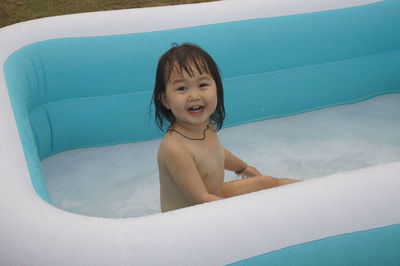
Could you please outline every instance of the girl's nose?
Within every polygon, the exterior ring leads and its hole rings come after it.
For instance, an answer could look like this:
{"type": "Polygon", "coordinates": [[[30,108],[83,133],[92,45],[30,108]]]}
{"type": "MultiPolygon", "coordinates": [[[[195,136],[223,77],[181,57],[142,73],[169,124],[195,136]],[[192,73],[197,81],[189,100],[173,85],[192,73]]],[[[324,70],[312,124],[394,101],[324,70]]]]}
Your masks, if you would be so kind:
{"type": "Polygon", "coordinates": [[[189,100],[191,101],[195,101],[200,99],[200,95],[198,91],[196,90],[190,90],[189,96],[189,100]]]}

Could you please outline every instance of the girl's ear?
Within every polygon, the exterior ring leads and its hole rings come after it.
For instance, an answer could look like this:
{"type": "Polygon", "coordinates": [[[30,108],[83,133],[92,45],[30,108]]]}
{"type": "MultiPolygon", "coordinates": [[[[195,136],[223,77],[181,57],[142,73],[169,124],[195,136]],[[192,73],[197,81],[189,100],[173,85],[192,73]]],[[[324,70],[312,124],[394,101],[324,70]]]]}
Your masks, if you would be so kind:
{"type": "Polygon", "coordinates": [[[170,107],[169,102],[167,98],[165,93],[161,93],[160,95],[160,99],[163,105],[166,109],[170,110],[170,107]]]}

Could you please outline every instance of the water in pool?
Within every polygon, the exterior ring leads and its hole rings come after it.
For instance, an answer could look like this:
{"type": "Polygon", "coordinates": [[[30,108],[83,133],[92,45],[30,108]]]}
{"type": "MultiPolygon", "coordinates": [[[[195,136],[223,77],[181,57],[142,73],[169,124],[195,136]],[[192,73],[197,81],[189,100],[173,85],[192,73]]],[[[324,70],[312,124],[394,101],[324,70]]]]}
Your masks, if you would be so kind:
{"type": "MultiPolygon", "coordinates": [[[[278,177],[298,178],[303,180],[400,160],[400,94],[389,94],[354,104],[339,106],[282,118],[269,120],[220,130],[220,139],[224,146],[249,163],[256,166],[262,173],[278,177]]],[[[109,217],[136,217],[160,212],[158,175],[156,156],[159,140],[143,142],[72,150],[54,155],[42,161],[42,165],[53,204],[62,209],[76,213],[92,216],[109,217]]],[[[227,172],[226,180],[236,179],[235,175],[227,172]]]]}

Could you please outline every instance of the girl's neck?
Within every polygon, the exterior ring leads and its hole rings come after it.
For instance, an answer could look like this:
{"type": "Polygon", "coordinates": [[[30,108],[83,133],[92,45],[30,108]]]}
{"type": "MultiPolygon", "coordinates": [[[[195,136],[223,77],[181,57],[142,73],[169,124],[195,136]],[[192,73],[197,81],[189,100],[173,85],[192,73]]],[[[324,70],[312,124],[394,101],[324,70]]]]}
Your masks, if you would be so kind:
{"type": "Polygon", "coordinates": [[[180,134],[185,136],[186,138],[191,139],[200,139],[204,137],[205,135],[205,130],[213,128],[212,125],[211,121],[207,121],[207,122],[196,125],[190,125],[179,123],[177,120],[169,129],[169,131],[176,131],[180,134]]]}

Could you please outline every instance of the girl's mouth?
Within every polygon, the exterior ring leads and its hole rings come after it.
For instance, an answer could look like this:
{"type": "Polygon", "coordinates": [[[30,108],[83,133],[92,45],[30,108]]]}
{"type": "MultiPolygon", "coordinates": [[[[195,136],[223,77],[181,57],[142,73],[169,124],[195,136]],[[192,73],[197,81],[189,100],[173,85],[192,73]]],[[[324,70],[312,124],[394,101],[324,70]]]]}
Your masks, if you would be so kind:
{"type": "Polygon", "coordinates": [[[203,111],[204,107],[205,106],[191,106],[193,107],[189,107],[187,110],[191,113],[198,113],[203,111]]]}

